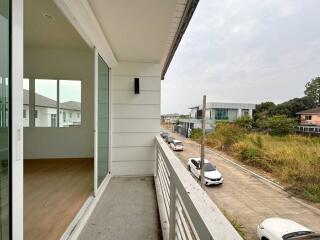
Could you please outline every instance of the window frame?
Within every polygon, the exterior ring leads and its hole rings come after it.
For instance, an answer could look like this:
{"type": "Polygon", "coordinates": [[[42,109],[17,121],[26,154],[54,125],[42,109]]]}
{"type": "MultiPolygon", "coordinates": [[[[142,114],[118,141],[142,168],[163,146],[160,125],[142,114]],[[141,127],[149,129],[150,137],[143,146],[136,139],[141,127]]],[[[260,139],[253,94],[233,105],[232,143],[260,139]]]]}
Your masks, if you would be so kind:
{"type": "Polygon", "coordinates": [[[29,115],[29,125],[23,127],[26,128],[65,128],[67,129],[71,127],[68,127],[60,126],[60,122],[63,122],[63,119],[60,119],[60,81],[79,81],[80,83],[80,93],[81,97],[80,104],[80,116],[80,124],[75,126],[77,127],[75,128],[81,128],[82,126],[82,115],[83,87],[83,80],[79,78],[80,79],[72,78],[57,78],[45,77],[42,76],[38,77],[25,77],[23,78],[29,79],[29,107],[28,111],[29,115]],[[57,105],[56,110],[57,108],[56,119],[56,127],[51,127],[51,113],[50,116],[50,126],[36,126],[35,123],[36,118],[38,118],[38,110],[35,109],[35,81],[38,80],[43,80],[41,79],[55,80],[57,84],[57,105]]]}
{"type": "Polygon", "coordinates": [[[229,120],[229,109],[225,108],[216,108],[215,111],[215,120],[220,121],[224,121],[229,120]],[[226,117],[225,118],[221,118],[222,114],[221,115],[222,111],[224,113],[226,113],[226,117]],[[219,114],[218,113],[219,111],[219,114]],[[219,116],[219,119],[218,117],[219,116]]]}

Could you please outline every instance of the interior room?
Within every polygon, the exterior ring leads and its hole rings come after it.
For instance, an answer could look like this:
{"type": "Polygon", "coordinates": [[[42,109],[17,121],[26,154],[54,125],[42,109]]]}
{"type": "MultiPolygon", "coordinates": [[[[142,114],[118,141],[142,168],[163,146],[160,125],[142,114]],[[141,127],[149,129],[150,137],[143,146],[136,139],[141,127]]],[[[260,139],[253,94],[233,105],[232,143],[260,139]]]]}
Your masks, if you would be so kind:
{"type": "Polygon", "coordinates": [[[93,161],[94,149],[94,52],[85,42],[52,0],[24,0],[24,7],[24,96],[23,109],[24,133],[24,239],[28,240],[59,239],[65,231],[94,189],[94,165],[93,161]]]}

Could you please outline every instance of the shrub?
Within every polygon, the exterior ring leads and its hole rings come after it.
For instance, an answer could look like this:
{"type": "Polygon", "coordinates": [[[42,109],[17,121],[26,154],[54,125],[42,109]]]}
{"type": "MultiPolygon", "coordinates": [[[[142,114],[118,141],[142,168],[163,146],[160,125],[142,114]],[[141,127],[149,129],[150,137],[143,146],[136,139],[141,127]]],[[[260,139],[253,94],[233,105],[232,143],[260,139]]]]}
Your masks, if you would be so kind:
{"type": "Polygon", "coordinates": [[[257,125],[260,131],[263,131],[271,134],[272,135],[285,135],[293,133],[297,124],[296,120],[292,118],[288,118],[287,116],[283,115],[276,115],[271,117],[266,117],[257,120],[257,125]]]}
{"type": "Polygon", "coordinates": [[[191,131],[190,138],[193,140],[200,140],[202,133],[201,129],[195,128],[197,129],[192,129],[191,131]]]}
{"type": "Polygon", "coordinates": [[[252,129],[253,125],[253,119],[249,116],[244,116],[237,118],[235,123],[240,127],[243,128],[248,129],[252,129]]]}
{"type": "Polygon", "coordinates": [[[251,146],[246,146],[245,149],[244,147],[240,153],[240,155],[242,160],[255,160],[259,158],[261,158],[261,151],[255,147],[251,146]]]}
{"type": "Polygon", "coordinates": [[[233,123],[219,123],[216,127],[215,131],[213,134],[214,137],[216,137],[221,140],[222,144],[223,144],[223,148],[228,148],[230,147],[241,139],[245,137],[246,133],[246,130],[233,123]]]}

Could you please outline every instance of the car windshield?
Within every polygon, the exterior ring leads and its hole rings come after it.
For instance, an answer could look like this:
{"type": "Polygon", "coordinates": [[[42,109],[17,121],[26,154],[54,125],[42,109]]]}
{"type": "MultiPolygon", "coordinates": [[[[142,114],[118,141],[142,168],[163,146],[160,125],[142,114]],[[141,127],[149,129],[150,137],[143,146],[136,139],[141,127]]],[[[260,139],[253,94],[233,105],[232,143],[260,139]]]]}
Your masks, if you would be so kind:
{"type": "Polygon", "coordinates": [[[182,146],[182,142],[175,142],[174,144],[177,146],[182,146]]]}
{"type": "Polygon", "coordinates": [[[205,163],[204,167],[205,165],[205,170],[204,168],[205,172],[215,171],[216,169],[216,167],[210,163],[205,163]]]}
{"type": "Polygon", "coordinates": [[[285,240],[289,239],[292,239],[298,236],[306,236],[314,233],[311,231],[299,231],[297,232],[289,233],[284,235],[284,236],[281,238],[285,240]]]}

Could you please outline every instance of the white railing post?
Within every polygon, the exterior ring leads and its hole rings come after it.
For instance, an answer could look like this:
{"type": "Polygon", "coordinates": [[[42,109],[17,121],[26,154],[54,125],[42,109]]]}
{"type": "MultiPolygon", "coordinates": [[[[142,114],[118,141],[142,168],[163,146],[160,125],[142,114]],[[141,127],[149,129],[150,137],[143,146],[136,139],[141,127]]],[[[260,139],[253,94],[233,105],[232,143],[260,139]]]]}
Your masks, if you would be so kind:
{"type": "Polygon", "coordinates": [[[156,141],[155,148],[155,164],[156,164],[155,168],[155,172],[154,176],[156,177],[158,176],[159,166],[159,153],[158,148],[158,144],[156,141]]]}
{"type": "Polygon", "coordinates": [[[173,176],[171,173],[170,180],[170,210],[169,227],[170,225],[169,232],[169,240],[173,240],[175,239],[176,223],[176,188],[173,176]]]}

